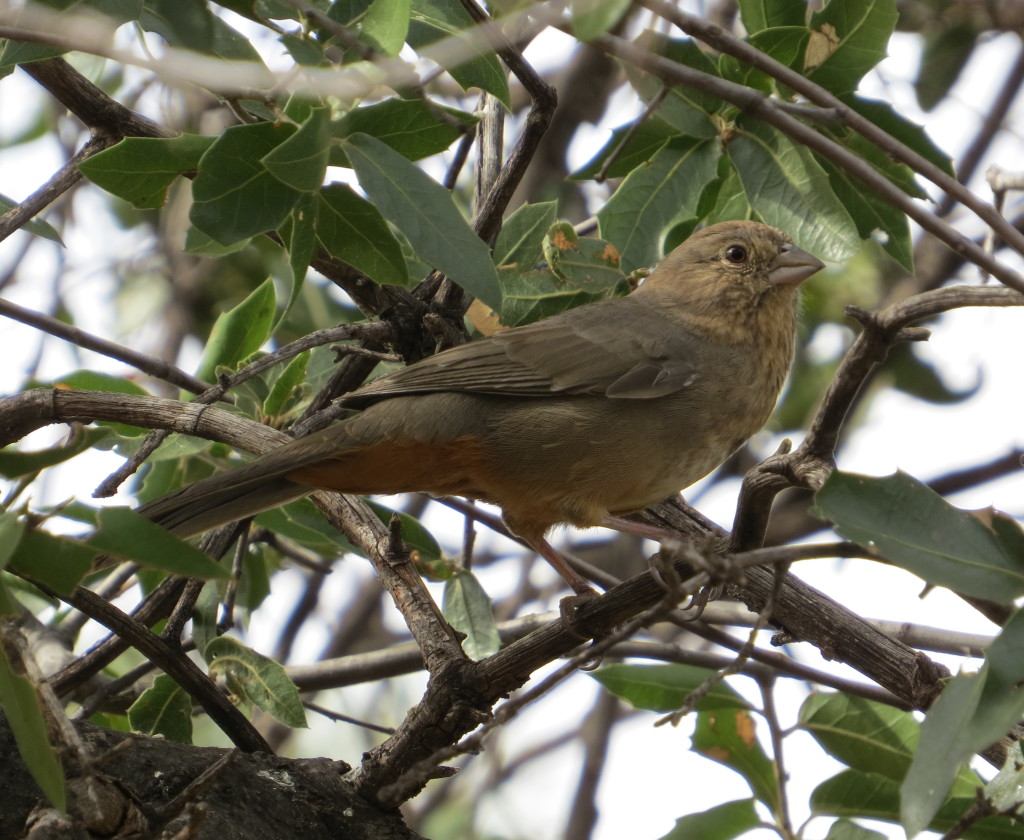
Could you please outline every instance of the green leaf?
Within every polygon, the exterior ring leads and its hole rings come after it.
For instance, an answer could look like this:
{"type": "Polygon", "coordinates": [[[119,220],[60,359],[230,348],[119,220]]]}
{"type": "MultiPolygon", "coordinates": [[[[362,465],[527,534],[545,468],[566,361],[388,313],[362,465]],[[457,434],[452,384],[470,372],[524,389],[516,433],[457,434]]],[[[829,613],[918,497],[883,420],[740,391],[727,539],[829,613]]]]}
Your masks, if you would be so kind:
{"type": "Polygon", "coordinates": [[[712,711],[702,711],[698,713],[697,724],[692,738],[693,750],[737,772],[747,781],[756,798],[765,804],[775,813],[779,813],[780,797],[773,762],[765,754],[756,737],[754,717],[746,710],[719,709],[712,711]]]}
{"type": "Polygon", "coordinates": [[[620,287],[616,284],[599,293],[587,293],[556,275],[549,269],[522,272],[517,268],[501,268],[499,274],[503,295],[500,316],[501,323],[510,327],[534,322],[578,306],[613,296],[620,287]]]}
{"type": "MultiPolygon", "coordinates": [[[[56,243],[63,246],[64,242],[55,228],[43,219],[36,217],[23,224],[21,228],[32,234],[56,243]]],[[[0,193],[0,215],[17,206],[20,203],[0,193]]]]}
{"type": "Polygon", "coordinates": [[[494,618],[490,599],[475,576],[469,570],[461,569],[445,583],[442,612],[455,630],[465,634],[462,646],[468,656],[475,661],[483,659],[497,652],[502,645],[494,618]]]}
{"type": "Polygon", "coordinates": [[[122,559],[135,561],[145,567],[157,569],[185,577],[214,578],[226,578],[230,574],[208,556],[171,533],[128,508],[108,507],[98,510],[99,528],[85,543],[92,548],[115,556],[122,559]]]}
{"type": "MultiPolygon", "coordinates": [[[[799,72],[802,68],[810,33],[804,25],[766,29],[752,35],[748,40],[748,44],[784,65],[799,72]]],[[[774,79],[765,72],[731,56],[723,55],[719,61],[720,75],[731,81],[758,89],[767,94],[773,93],[778,86],[774,79]]]]}
{"type": "Polygon", "coordinates": [[[930,139],[923,127],[911,121],[896,111],[893,105],[888,102],[867,99],[856,96],[843,96],[841,100],[859,114],[869,120],[951,176],[956,177],[951,158],[930,139]]]}
{"type": "Polygon", "coordinates": [[[286,248],[291,277],[291,282],[286,303],[277,317],[277,322],[271,329],[271,335],[284,322],[301,293],[310,262],[316,249],[319,193],[309,193],[303,195],[292,210],[287,221],[279,233],[286,248]]]}
{"type": "Polygon", "coordinates": [[[34,473],[51,466],[62,463],[93,447],[97,443],[111,434],[110,429],[93,427],[83,429],[77,433],[70,444],[37,451],[20,451],[8,446],[0,451],[0,476],[10,479],[34,473]]]}
{"type": "Polygon", "coordinates": [[[309,499],[303,498],[284,506],[259,513],[255,520],[256,524],[280,534],[328,558],[348,552],[358,553],[357,549],[350,543],[335,529],[331,527],[309,499]]]}
{"type": "MultiPolygon", "coordinates": [[[[0,647],[0,702],[16,742],[21,757],[35,781],[51,804],[63,814],[67,814],[67,806],[64,776],[57,752],[50,743],[41,704],[36,688],[29,679],[13,670],[5,652],[0,647]]],[[[5,772],[10,773],[13,768],[7,767],[5,772]]]]}
{"type": "Polygon", "coordinates": [[[147,0],[140,22],[145,30],[158,33],[172,46],[181,47],[200,53],[212,53],[215,43],[215,17],[211,12],[207,3],[202,0],[147,0]]]}
{"type": "Polygon", "coordinates": [[[728,157],[723,156],[719,160],[718,170],[719,178],[718,188],[713,205],[706,215],[705,222],[709,225],[717,222],[741,219],[751,219],[753,215],[742,181],[732,162],[728,157]]]}
{"type": "Polygon", "coordinates": [[[807,5],[801,2],[795,3],[791,0],[739,0],[739,7],[742,22],[748,33],[752,35],[762,30],[777,27],[789,27],[804,26],[806,22],[807,5]]]}
{"type": "Polygon", "coordinates": [[[130,379],[111,375],[99,371],[87,369],[80,369],[61,376],[53,381],[55,386],[91,391],[98,391],[145,396],[149,396],[149,392],[130,379]]]}
{"type": "Polygon", "coordinates": [[[841,819],[833,823],[830,828],[825,840],[886,840],[886,835],[863,827],[851,821],[841,819]]]}
{"type": "MultiPolygon", "coordinates": [[[[4,576],[0,574],[0,616],[17,614],[22,610],[19,603],[9,590],[4,576]]],[[[20,539],[21,529],[4,524],[0,528],[0,537],[12,537],[13,541],[5,546],[3,562],[0,567],[6,564],[7,557],[13,551],[17,544],[17,538],[20,539]]],[[[16,584],[28,589],[29,584],[21,582],[16,584]]],[[[13,514],[3,514],[5,518],[13,514]]]]}
{"type": "Polygon", "coordinates": [[[662,840],[732,840],[761,825],[761,820],[755,809],[754,799],[745,799],[723,803],[700,813],[692,814],[678,819],[674,829],[660,839],[662,840]]]}
{"type": "Polygon", "coordinates": [[[378,283],[405,286],[409,285],[409,277],[400,246],[384,218],[374,205],[359,196],[348,185],[332,184],[319,192],[316,233],[321,243],[330,254],[354,267],[378,283]]]}
{"type": "Polygon", "coordinates": [[[883,704],[840,693],[813,693],[804,703],[800,711],[800,726],[813,736],[826,751],[839,761],[856,770],[880,774],[896,781],[902,780],[912,760],[920,736],[919,725],[911,714],[883,704]]]}
{"type": "Polygon", "coordinates": [[[615,155],[605,174],[605,178],[623,178],[636,168],[650,160],[671,138],[679,136],[679,132],[668,123],[654,114],[647,119],[634,122],[616,128],[603,148],[586,164],[569,177],[573,180],[582,180],[594,178],[610,158],[615,155]]]}
{"type": "Polygon", "coordinates": [[[200,453],[207,453],[214,444],[209,440],[176,433],[172,433],[156,451],[146,459],[148,463],[157,463],[185,458],[192,459],[200,453]]]}
{"type": "Polygon", "coordinates": [[[186,232],[185,243],[185,251],[191,255],[215,258],[226,256],[241,251],[251,243],[251,239],[244,239],[229,245],[223,245],[195,227],[189,227],[186,232]]]}
{"type": "Polygon", "coordinates": [[[984,682],[983,675],[961,674],[948,683],[942,693],[932,706],[922,726],[921,744],[901,788],[900,821],[911,838],[929,826],[946,798],[961,766],[974,752],[969,735],[972,721],[976,716],[984,682]]]}
{"type": "Polygon", "coordinates": [[[889,39],[894,30],[898,15],[895,0],[831,0],[825,7],[811,16],[811,36],[806,52],[804,70],[809,79],[835,93],[849,93],[855,89],[863,76],[872,69],[885,57],[889,39]]]}
{"type": "Polygon", "coordinates": [[[268,338],[276,307],[276,299],[273,282],[269,277],[240,303],[227,312],[221,314],[214,324],[196,374],[203,381],[215,382],[217,366],[232,368],[260,348],[268,338]]]}
{"type": "Polygon", "coordinates": [[[631,0],[573,0],[571,7],[572,15],[572,29],[577,39],[583,42],[589,42],[601,36],[617,24],[631,5],[631,0]]]}
{"type": "MultiPolygon", "coordinates": [[[[999,634],[985,650],[985,665],[982,670],[985,680],[984,688],[969,736],[976,745],[975,751],[995,741],[1009,731],[1021,716],[1024,703],[1024,610],[1018,609],[1007,622],[999,634]]],[[[1007,527],[1019,527],[1009,520],[1002,520],[1007,527]]]]}
{"type": "MultiPolygon", "coordinates": [[[[978,741],[979,731],[991,730],[991,722],[1001,723],[1001,718],[984,721],[981,701],[986,685],[987,667],[978,674],[962,674],[950,681],[930,710],[921,727],[921,744],[901,788],[900,820],[910,837],[929,826],[943,804],[960,770],[975,752],[991,743],[994,738],[978,741]]],[[[1001,737],[1018,719],[1024,703],[1018,698],[1014,717],[1000,729],[995,738],[1001,737]]]]}
{"type": "Polygon", "coordinates": [[[323,45],[310,37],[304,32],[298,35],[286,32],[279,35],[279,40],[296,64],[306,67],[325,67],[330,65],[325,55],[323,45]]]}
{"type": "Polygon", "coordinates": [[[146,10],[140,18],[140,24],[145,30],[157,33],[171,45],[229,61],[249,62],[258,66],[249,68],[251,75],[250,85],[252,89],[269,88],[275,84],[274,77],[267,71],[259,53],[247,38],[219,17],[213,14],[203,0],[148,0],[146,10]]]}
{"type": "Polygon", "coordinates": [[[189,744],[192,742],[192,698],[171,677],[161,673],[155,679],[152,685],[141,694],[128,710],[128,718],[133,731],[166,738],[177,742],[189,744]]]}
{"type": "Polygon", "coordinates": [[[346,150],[358,176],[360,184],[383,215],[404,234],[417,254],[440,270],[469,293],[494,309],[501,305],[496,272],[487,247],[471,229],[455,205],[450,193],[402,156],[369,135],[357,134],[345,139],[346,150]]]}
{"type": "Polygon", "coordinates": [[[222,599],[221,592],[222,588],[217,581],[207,581],[201,590],[191,614],[192,630],[192,638],[197,650],[201,652],[205,650],[212,640],[218,637],[218,618],[222,599]]]}
{"type": "Polygon", "coordinates": [[[282,665],[262,655],[231,637],[222,636],[208,642],[203,654],[208,663],[211,673],[223,676],[232,692],[246,699],[287,726],[298,728],[307,728],[304,710],[295,684],[287,676],[282,665]]]}
{"type": "MultiPolygon", "coordinates": [[[[0,513],[0,569],[5,568],[9,559],[15,550],[25,530],[25,522],[19,519],[15,513],[5,511],[0,513]]],[[[0,607],[0,614],[7,612],[0,607]]],[[[0,586],[2,586],[2,579],[0,579],[0,586]]]]}
{"type": "Polygon", "coordinates": [[[190,214],[191,224],[224,246],[267,231],[278,229],[300,197],[301,191],[285,184],[267,170],[262,159],[297,132],[291,123],[263,123],[231,126],[213,143],[199,161],[198,172],[192,186],[194,202],[190,214]]]}
{"type": "MultiPolygon", "coordinates": [[[[656,110],[656,114],[679,132],[687,136],[704,139],[716,137],[719,131],[714,116],[723,110],[725,104],[716,97],[683,85],[669,86],[668,94],[656,110]]],[[[652,53],[716,77],[718,72],[714,62],[690,39],[675,40],[649,31],[637,38],[637,44],[652,53]]],[[[663,81],[627,65],[626,74],[642,100],[649,105],[662,94],[666,86],[663,81]]]]}
{"type": "Polygon", "coordinates": [[[1024,592],[1024,531],[1004,515],[992,510],[971,512],[955,508],[928,487],[903,472],[881,478],[834,472],[816,496],[814,515],[831,521],[842,535],[866,546],[874,542],[881,555],[932,583],[974,596],[1008,604],[1024,592]]]}
{"type": "Polygon", "coordinates": [[[36,43],[22,42],[7,39],[0,54],[0,75],[6,75],[5,71],[16,66],[55,57],[62,55],[66,51],[62,47],[36,43]]]}
{"type": "Polygon", "coordinates": [[[662,256],[662,243],[664,232],[674,219],[695,216],[699,200],[705,187],[717,177],[717,161],[721,153],[719,144],[711,140],[695,141],[686,137],[671,141],[655,154],[651,161],[634,169],[597,214],[601,236],[616,245],[620,253],[622,271],[628,273],[637,268],[651,266],[662,256]]]}
{"type": "Polygon", "coordinates": [[[328,143],[330,135],[327,108],[318,107],[312,109],[308,117],[294,134],[275,147],[264,157],[262,162],[268,172],[286,186],[305,192],[313,192],[322,187],[328,159],[328,143]]]}
{"type": "Polygon", "coordinates": [[[934,27],[924,28],[924,46],[915,83],[915,90],[918,103],[923,111],[929,111],[946,98],[975,49],[980,31],[967,21],[942,27],[936,31],[934,27]]]}
{"type": "Polygon", "coordinates": [[[614,290],[625,281],[625,275],[619,267],[619,254],[614,245],[601,239],[579,237],[569,222],[560,222],[553,225],[542,240],[543,253],[552,273],[576,289],[591,294],[603,294],[614,290]]]}
{"type": "Polygon", "coordinates": [[[507,80],[502,65],[485,40],[473,32],[475,24],[458,0],[413,0],[407,41],[418,52],[429,57],[445,68],[456,82],[465,90],[476,87],[494,96],[511,111],[511,101],[507,80]]]}
{"type": "MultiPolygon", "coordinates": [[[[811,808],[815,815],[831,814],[845,817],[876,819],[898,824],[900,807],[900,788],[898,783],[884,777],[852,770],[846,770],[820,784],[811,795],[811,808]]],[[[975,840],[1017,840],[1020,836],[1020,825],[1013,825],[1007,818],[985,818],[973,824],[965,836],[975,840]]],[[[948,831],[976,801],[973,790],[946,800],[929,828],[940,833],[948,831]]],[[[975,783],[980,786],[980,779],[975,783]]]]}
{"type": "Polygon", "coordinates": [[[373,0],[363,18],[362,35],[378,50],[390,56],[397,56],[404,45],[409,26],[410,10],[410,0],[373,0]]]}
{"type": "Polygon", "coordinates": [[[856,225],[831,188],[827,176],[808,149],[793,142],[772,127],[759,121],[742,117],[735,122],[737,132],[728,145],[729,156],[739,175],[751,207],[765,222],[786,231],[797,244],[824,260],[843,261],[856,253],[860,246],[856,225]]]}
{"type": "MultiPolygon", "coordinates": [[[[855,220],[862,239],[877,238],[885,252],[909,273],[914,273],[913,248],[909,222],[905,214],[871,192],[866,192],[862,186],[852,184],[845,173],[838,173],[831,167],[827,167],[836,195],[845,205],[855,220]]],[[[951,393],[943,387],[942,392],[947,394],[951,393]]]]}
{"type": "MultiPolygon", "coordinates": [[[[609,691],[637,708],[660,712],[669,712],[680,708],[692,692],[706,682],[715,672],[711,670],[683,664],[641,665],[615,664],[602,668],[591,675],[609,691]]],[[[724,682],[718,681],[696,705],[697,711],[749,709],[750,705],[724,682]]]]}
{"type": "Polygon", "coordinates": [[[270,594],[270,577],[272,572],[280,569],[280,553],[265,544],[255,544],[249,551],[242,555],[242,569],[236,599],[236,606],[246,611],[250,614],[262,604],[270,594]]]}
{"type": "Polygon", "coordinates": [[[866,189],[859,181],[855,182],[845,171],[839,169],[826,160],[817,159],[829,177],[830,184],[837,197],[843,204],[853,220],[861,239],[870,239],[878,232],[881,236],[881,244],[884,250],[908,272],[913,272],[913,249],[908,218],[904,213],[866,189]]]}
{"type": "MultiPolygon", "coordinates": [[[[341,139],[360,132],[373,136],[410,160],[415,161],[444,151],[465,132],[459,129],[458,122],[468,130],[479,121],[475,116],[466,112],[420,99],[409,100],[392,98],[379,103],[352,109],[331,127],[332,136],[341,139]],[[450,120],[440,119],[439,111],[449,116],[450,120]]],[[[351,167],[343,148],[334,146],[331,153],[331,165],[351,167]]]]}
{"type": "Polygon", "coordinates": [[[949,682],[929,711],[921,727],[921,742],[901,789],[901,820],[909,836],[929,826],[941,807],[960,770],[975,753],[999,739],[1018,722],[1024,710],[1024,612],[1018,609],[986,651],[985,664],[978,674],[961,674],[949,682]]]}
{"type": "Polygon", "coordinates": [[[9,568],[41,582],[60,594],[69,594],[89,570],[98,551],[71,538],[56,536],[37,529],[28,529],[22,535],[7,564],[9,568]]]}
{"type": "Polygon", "coordinates": [[[496,241],[493,258],[497,266],[515,268],[520,271],[533,270],[543,259],[542,241],[546,232],[557,220],[557,201],[551,201],[534,204],[524,204],[505,220],[496,241]]]}
{"type": "Polygon", "coordinates": [[[310,355],[309,350],[292,358],[274,382],[270,392],[263,404],[263,413],[265,417],[274,418],[281,414],[295,391],[303,382],[310,355]]]}

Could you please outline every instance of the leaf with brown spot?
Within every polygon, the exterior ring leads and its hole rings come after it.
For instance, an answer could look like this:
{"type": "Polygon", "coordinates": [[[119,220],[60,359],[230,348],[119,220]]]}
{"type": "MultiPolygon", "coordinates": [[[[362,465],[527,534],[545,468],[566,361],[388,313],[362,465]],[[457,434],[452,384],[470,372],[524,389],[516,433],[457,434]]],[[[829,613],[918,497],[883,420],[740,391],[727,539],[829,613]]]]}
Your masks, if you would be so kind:
{"type": "Polygon", "coordinates": [[[697,723],[692,739],[693,750],[737,772],[746,780],[755,796],[776,813],[780,803],[780,796],[773,762],[765,753],[757,740],[755,720],[747,710],[737,710],[719,709],[713,712],[699,712],[697,718],[697,723]]]}

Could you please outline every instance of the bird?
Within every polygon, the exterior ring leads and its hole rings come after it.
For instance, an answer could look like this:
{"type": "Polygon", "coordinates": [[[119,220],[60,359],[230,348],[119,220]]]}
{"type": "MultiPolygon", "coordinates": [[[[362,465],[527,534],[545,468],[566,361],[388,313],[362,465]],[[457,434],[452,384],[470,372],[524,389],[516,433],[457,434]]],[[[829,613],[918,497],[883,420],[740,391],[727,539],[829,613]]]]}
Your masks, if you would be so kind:
{"type": "Polygon", "coordinates": [[[547,534],[555,525],[623,527],[622,517],[673,496],[716,468],[766,424],[789,372],[795,348],[799,284],[825,266],[778,229],[756,221],[719,222],[698,230],[667,255],[633,293],[589,304],[454,347],[382,376],[341,398],[342,405],[360,411],[334,425],[288,443],[243,466],[203,479],[142,506],[138,512],[184,538],[283,504],[321,488],[356,495],[421,491],[437,497],[460,496],[498,505],[507,528],[550,563],[577,595],[594,595],[593,589],[548,542],[547,534]]]}

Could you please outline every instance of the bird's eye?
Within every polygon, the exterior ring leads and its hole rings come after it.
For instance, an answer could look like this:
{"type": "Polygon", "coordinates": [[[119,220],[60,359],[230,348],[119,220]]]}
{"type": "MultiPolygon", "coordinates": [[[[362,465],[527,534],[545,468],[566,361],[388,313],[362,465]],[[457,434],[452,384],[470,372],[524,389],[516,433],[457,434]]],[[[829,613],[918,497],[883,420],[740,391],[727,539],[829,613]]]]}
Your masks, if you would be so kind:
{"type": "Polygon", "coordinates": [[[739,264],[744,262],[747,258],[747,252],[746,248],[738,244],[733,244],[725,249],[724,253],[725,259],[734,264],[739,264]]]}

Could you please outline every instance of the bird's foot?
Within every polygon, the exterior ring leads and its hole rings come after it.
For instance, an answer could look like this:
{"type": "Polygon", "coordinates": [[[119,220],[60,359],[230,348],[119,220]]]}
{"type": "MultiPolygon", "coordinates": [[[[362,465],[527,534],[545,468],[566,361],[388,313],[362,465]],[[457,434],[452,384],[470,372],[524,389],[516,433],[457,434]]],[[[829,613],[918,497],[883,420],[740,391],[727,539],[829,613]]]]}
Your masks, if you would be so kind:
{"type": "MultiPolygon", "coordinates": [[[[564,597],[559,604],[559,610],[563,627],[571,634],[584,642],[597,642],[604,635],[594,636],[580,625],[578,611],[587,605],[595,601],[600,596],[594,589],[587,587],[581,591],[577,590],[576,595],[564,597]]],[[[599,654],[584,661],[579,667],[582,671],[594,671],[602,664],[603,656],[599,654]]]]}
{"type": "Polygon", "coordinates": [[[591,636],[585,634],[580,626],[578,613],[585,606],[600,597],[599,592],[588,586],[576,588],[575,595],[563,597],[559,603],[559,611],[562,625],[564,629],[582,641],[590,641],[591,636]]]}

